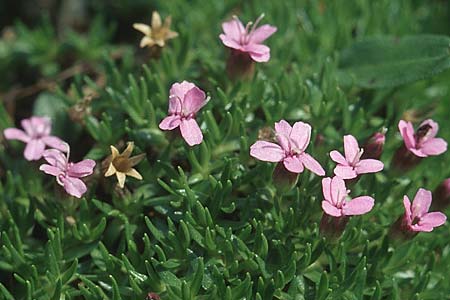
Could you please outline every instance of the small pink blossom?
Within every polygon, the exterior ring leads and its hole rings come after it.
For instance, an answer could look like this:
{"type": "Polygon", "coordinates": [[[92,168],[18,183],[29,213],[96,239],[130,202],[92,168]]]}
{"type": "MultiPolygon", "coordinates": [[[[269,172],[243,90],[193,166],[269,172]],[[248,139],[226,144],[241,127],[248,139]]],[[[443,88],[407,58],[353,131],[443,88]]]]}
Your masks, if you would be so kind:
{"type": "Polygon", "coordinates": [[[219,36],[225,46],[248,54],[255,62],[267,62],[270,58],[270,48],[267,46],[262,44],[267,38],[277,31],[276,27],[267,24],[257,27],[264,15],[261,15],[255,22],[253,25],[250,21],[245,28],[240,20],[235,15],[231,21],[225,22],[221,25],[224,33],[219,36]]]}
{"type": "Polygon", "coordinates": [[[295,173],[302,173],[305,168],[320,176],[324,176],[325,172],[321,165],[310,155],[304,151],[310,142],[311,132],[311,127],[309,124],[301,122],[297,122],[291,127],[289,123],[282,119],[281,121],[275,124],[275,131],[278,144],[265,141],[258,141],[251,146],[250,151],[250,155],[260,160],[270,162],[283,162],[285,168],[289,171],[295,173]]]}
{"type": "Polygon", "coordinates": [[[362,196],[352,199],[347,195],[350,191],[346,189],[345,183],[343,179],[336,176],[332,178],[329,177],[322,179],[322,185],[324,200],[322,203],[322,207],[325,213],[334,217],[339,217],[364,214],[370,211],[374,205],[374,199],[369,196],[362,196]]]}
{"type": "Polygon", "coordinates": [[[358,175],[368,173],[373,173],[381,171],[384,167],[384,165],[381,161],[374,159],[360,159],[364,151],[360,149],[357,140],[351,135],[345,135],[344,138],[344,149],[345,157],[339,152],[335,150],[331,151],[330,154],[331,159],[337,163],[338,163],[334,170],[335,175],[343,179],[352,179],[357,177],[358,175]]]}
{"type": "Polygon", "coordinates": [[[46,146],[60,150],[65,152],[65,143],[57,137],[50,135],[51,129],[51,122],[49,118],[34,116],[28,119],[23,119],[21,123],[23,130],[15,128],[8,128],[4,130],[4,135],[7,140],[18,140],[27,143],[24,152],[24,156],[28,161],[39,160],[42,156],[46,146]]]}
{"type": "Polygon", "coordinates": [[[409,231],[420,232],[428,232],[432,231],[434,227],[440,226],[444,224],[447,218],[443,213],[439,212],[428,212],[432,201],[432,195],[430,191],[420,188],[416,194],[413,201],[412,206],[409,199],[405,194],[403,201],[405,209],[405,213],[403,218],[402,227],[409,231]]]}
{"type": "Polygon", "coordinates": [[[85,183],[80,178],[91,175],[96,164],[94,160],[88,159],[83,160],[77,163],[69,162],[70,149],[66,143],[67,151],[67,155],[58,150],[54,149],[45,150],[43,154],[44,159],[50,164],[42,164],[39,169],[47,174],[55,176],[58,184],[64,187],[64,188],[68,194],[80,198],[87,190],[85,183]]]}
{"type": "Polygon", "coordinates": [[[418,129],[414,133],[414,129],[412,123],[402,120],[399,121],[398,127],[406,148],[415,155],[419,157],[425,157],[430,156],[439,155],[443,153],[447,150],[447,142],[441,138],[435,138],[439,128],[438,124],[432,120],[428,119],[421,123],[418,129]]]}
{"type": "Polygon", "coordinates": [[[192,83],[185,81],[173,84],[170,90],[168,116],[161,121],[159,128],[163,130],[172,130],[180,126],[181,135],[190,146],[193,146],[201,143],[203,139],[203,136],[200,128],[195,119],[195,115],[208,101],[204,92],[192,83]]]}

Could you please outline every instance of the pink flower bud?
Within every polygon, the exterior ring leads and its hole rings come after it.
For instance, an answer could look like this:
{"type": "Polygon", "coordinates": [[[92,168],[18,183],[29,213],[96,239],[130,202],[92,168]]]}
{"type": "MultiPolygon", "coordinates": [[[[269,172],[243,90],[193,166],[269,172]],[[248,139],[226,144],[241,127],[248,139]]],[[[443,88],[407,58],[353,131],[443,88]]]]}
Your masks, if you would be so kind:
{"type": "Polygon", "coordinates": [[[144,300],[159,300],[161,299],[159,295],[155,293],[151,292],[149,294],[148,292],[146,299],[144,300]]]}
{"type": "Polygon", "coordinates": [[[383,147],[385,142],[385,134],[386,130],[385,129],[381,132],[377,132],[370,137],[365,143],[363,146],[364,151],[361,158],[364,159],[376,159],[378,160],[380,158],[383,151],[383,147]]]}

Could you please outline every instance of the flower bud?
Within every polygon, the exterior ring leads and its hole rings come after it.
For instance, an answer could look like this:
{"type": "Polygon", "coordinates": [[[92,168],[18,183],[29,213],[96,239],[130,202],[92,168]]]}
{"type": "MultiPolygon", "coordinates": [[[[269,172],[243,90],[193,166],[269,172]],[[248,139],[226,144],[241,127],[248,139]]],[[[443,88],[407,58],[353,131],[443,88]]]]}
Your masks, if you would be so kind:
{"type": "Polygon", "coordinates": [[[385,142],[385,137],[386,129],[383,129],[382,132],[377,132],[370,137],[363,146],[364,151],[361,157],[363,159],[376,159],[378,160],[380,158],[383,151],[383,147],[385,142]]]}
{"type": "Polygon", "coordinates": [[[148,293],[146,298],[144,299],[147,300],[159,300],[161,299],[159,295],[155,293],[151,292],[149,293],[148,293]]]}

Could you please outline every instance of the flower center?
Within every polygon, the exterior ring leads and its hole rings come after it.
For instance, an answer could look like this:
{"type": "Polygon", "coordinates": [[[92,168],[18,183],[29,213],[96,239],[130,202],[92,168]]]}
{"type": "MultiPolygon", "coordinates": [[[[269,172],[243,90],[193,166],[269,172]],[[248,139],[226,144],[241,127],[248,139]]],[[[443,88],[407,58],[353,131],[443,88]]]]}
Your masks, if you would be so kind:
{"type": "Polygon", "coordinates": [[[128,158],[119,156],[112,161],[112,163],[117,171],[123,173],[125,173],[129,171],[132,167],[132,166],[128,158]]]}
{"type": "Polygon", "coordinates": [[[415,137],[416,147],[420,147],[424,142],[428,140],[429,136],[430,136],[432,127],[428,124],[425,124],[418,128],[415,134],[415,137]]]}
{"type": "Polygon", "coordinates": [[[362,154],[363,156],[364,150],[365,149],[359,149],[359,151],[355,156],[352,162],[351,163],[351,164],[353,167],[360,161],[362,154]]]}

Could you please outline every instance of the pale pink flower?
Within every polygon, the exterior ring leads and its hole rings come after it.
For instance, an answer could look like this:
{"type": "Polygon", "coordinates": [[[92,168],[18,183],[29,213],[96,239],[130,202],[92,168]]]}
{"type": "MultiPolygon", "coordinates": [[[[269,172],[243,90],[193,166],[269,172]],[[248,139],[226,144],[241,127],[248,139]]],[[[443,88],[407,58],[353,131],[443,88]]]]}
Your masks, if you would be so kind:
{"type": "Polygon", "coordinates": [[[357,177],[358,175],[368,173],[373,173],[381,171],[384,167],[384,165],[381,161],[374,159],[360,159],[363,153],[363,149],[360,149],[357,140],[351,135],[345,135],[344,138],[344,149],[345,157],[339,152],[335,150],[331,151],[330,154],[331,159],[337,163],[338,163],[334,170],[335,175],[343,179],[352,179],[357,177]]]}
{"type": "Polygon", "coordinates": [[[405,194],[403,202],[405,209],[405,213],[403,218],[402,227],[406,230],[417,232],[428,232],[432,231],[434,227],[440,226],[444,224],[447,218],[443,213],[439,212],[428,212],[432,201],[432,194],[430,191],[420,188],[416,194],[413,201],[412,206],[409,199],[405,194]]]}
{"type": "Polygon", "coordinates": [[[345,182],[342,178],[336,176],[332,178],[327,177],[322,179],[322,187],[324,199],[322,202],[322,207],[325,213],[334,217],[339,217],[365,214],[373,208],[374,204],[374,199],[369,196],[362,196],[351,199],[348,195],[350,191],[346,189],[345,182]]]}
{"type": "Polygon", "coordinates": [[[447,149],[447,142],[441,138],[435,138],[439,128],[438,124],[432,120],[428,119],[421,123],[419,127],[415,133],[412,123],[402,120],[399,121],[398,127],[406,148],[415,155],[419,157],[424,157],[443,154],[447,149]]]}
{"type": "Polygon", "coordinates": [[[208,101],[204,92],[192,83],[185,81],[173,84],[170,90],[168,116],[161,121],[159,128],[163,130],[172,130],[180,126],[181,135],[190,146],[196,145],[201,143],[203,139],[203,136],[200,128],[195,119],[195,115],[208,101]]]}
{"type": "Polygon", "coordinates": [[[83,160],[77,163],[69,162],[70,148],[66,143],[67,150],[67,154],[55,149],[45,150],[43,154],[44,159],[50,164],[42,164],[39,169],[47,174],[55,176],[58,184],[64,187],[65,191],[70,195],[80,198],[87,190],[85,183],[80,178],[91,175],[96,164],[94,160],[88,159],[83,160]]]}
{"type": "Polygon", "coordinates": [[[320,176],[324,176],[325,172],[321,165],[310,155],[304,151],[310,142],[311,132],[311,127],[309,124],[301,122],[297,122],[291,127],[289,123],[282,119],[281,121],[275,124],[275,131],[278,144],[265,141],[258,141],[251,146],[250,151],[250,155],[260,160],[270,162],[283,162],[285,168],[289,171],[295,173],[302,173],[305,168],[320,176]]]}
{"type": "Polygon", "coordinates": [[[231,21],[222,23],[222,28],[224,33],[219,36],[225,46],[248,54],[255,62],[267,62],[270,58],[270,48],[267,46],[262,44],[267,38],[277,31],[276,27],[267,24],[257,27],[264,15],[261,15],[254,23],[250,22],[244,27],[241,21],[235,15],[231,21]]]}
{"type": "Polygon", "coordinates": [[[49,118],[34,116],[28,119],[23,119],[21,123],[23,130],[15,128],[8,128],[4,130],[4,135],[7,140],[18,140],[27,143],[24,152],[24,156],[28,161],[39,160],[42,156],[46,146],[60,150],[65,152],[65,143],[57,137],[50,135],[51,131],[51,122],[49,118]]]}

